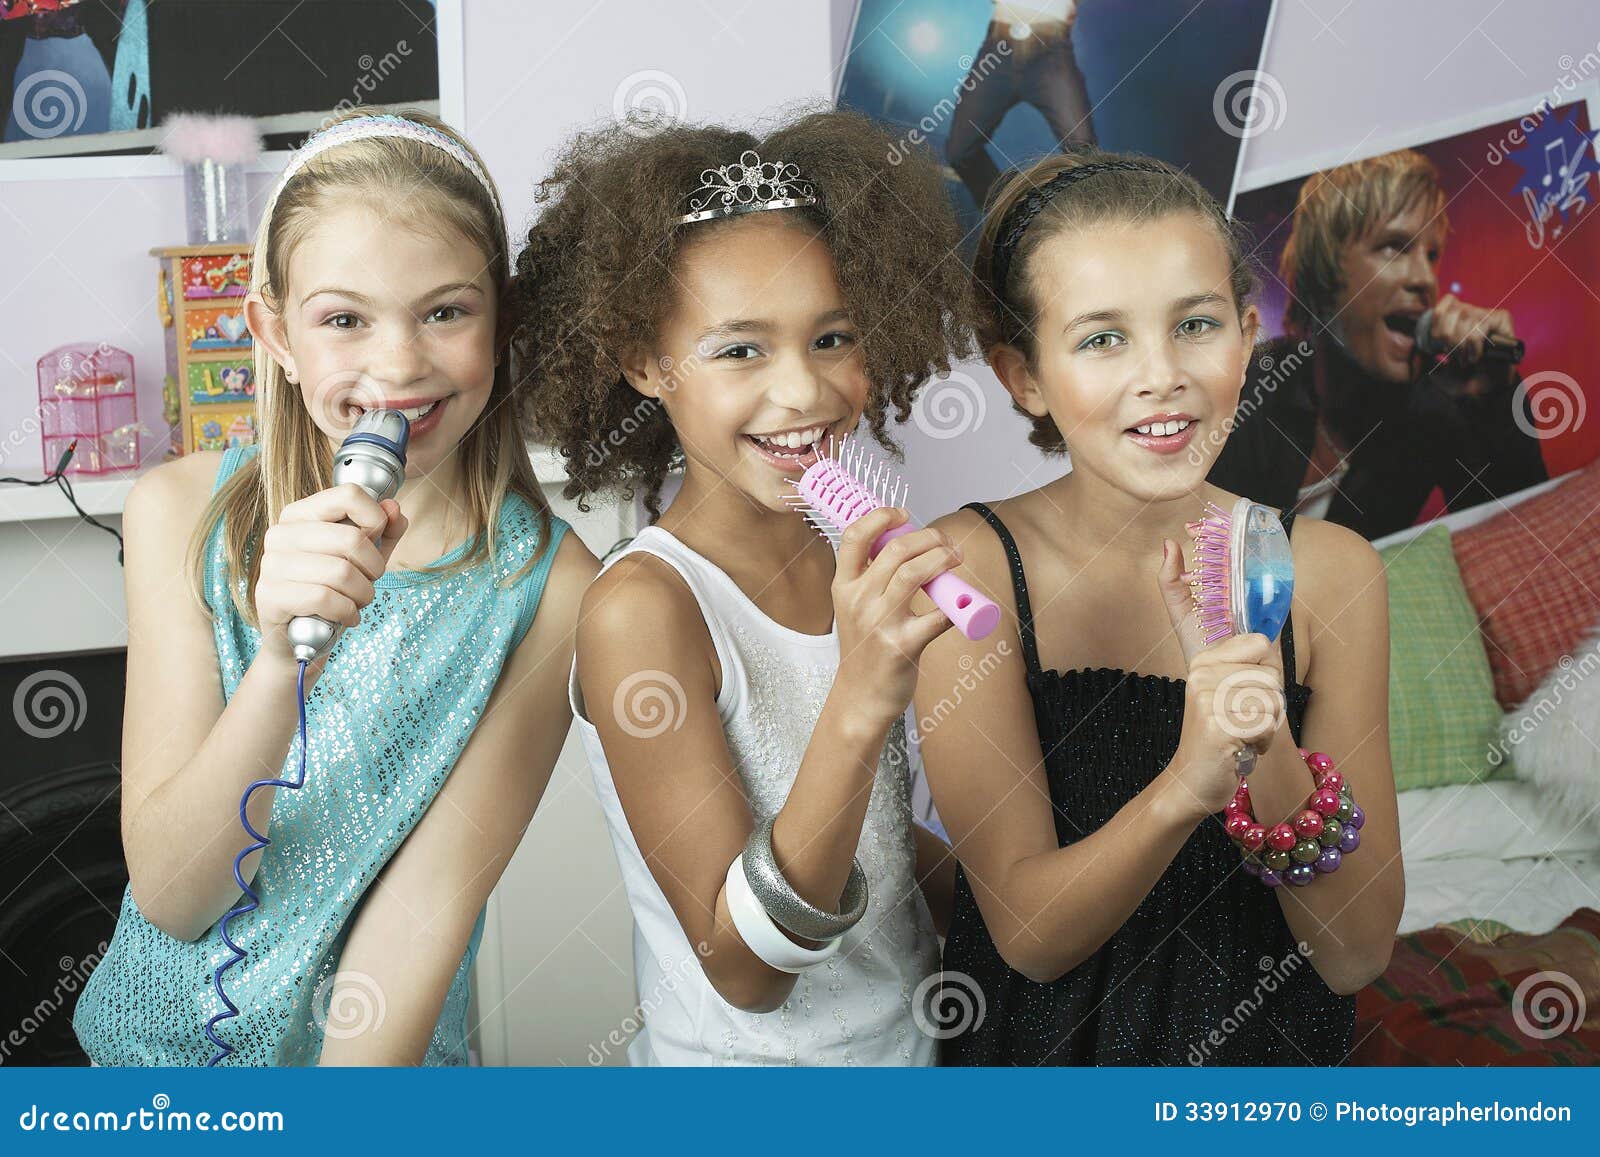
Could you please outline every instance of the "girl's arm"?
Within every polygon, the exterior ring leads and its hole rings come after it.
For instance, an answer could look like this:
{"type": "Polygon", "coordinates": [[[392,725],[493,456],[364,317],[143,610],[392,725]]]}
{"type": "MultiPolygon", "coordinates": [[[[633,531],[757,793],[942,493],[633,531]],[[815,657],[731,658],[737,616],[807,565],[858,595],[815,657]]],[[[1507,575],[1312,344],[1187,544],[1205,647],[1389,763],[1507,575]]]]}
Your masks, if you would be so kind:
{"type": "MultiPolygon", "coordinates": [[[[1339,870],[1303,888],[1279,887],[1278,897],[1295,939],[1307,946],[1308,959],[1332,990],[1348,995],[1379,977],[1388,965],[1405,899],[1388,725],[1389,622],[1386,577],[1381,557],[1362,536],[1341,526],[1314,519],[1300,519],[1295,537],[1296,602],[1305,606],[1312,630],[1295,634],[1297,640],[1309,637],[1304,682],[1313,688],[1302,733],[1303,747],[1330,755],[1367,817],[1358,849],[1343,860],[1339,870]]],[[[1285,726],[1250,777],[1252,805],[1258,821],[1269,826],[1299,811],[1312,788],[1312,778],[1285,726]]]]}
{"type": "MultiPolygon", "coordinates": [[[[133,894],[144,916],[169,935],[192,942],[204,934],[238,898],[232,861],[247,839],[238,822],[238,800],[252,780],[279,776],[297,725],[296,667],[286,649],[265,644],[225,706],[209,612],[192,594],[186,563],[189,540],[208,502],[221,454],[203,453],[183,457],[143,475],[131,491],[124,510],[126,599],[128,612],[127,687],[123,733],[122,833],[133,894]]],[[[353,623],[371,594],[371,573],[381,573],[388,553],[359,540],[358,528],[326,526],[332,541],[346,544],[350,558],[321,555],[330,573],[298,585],[306,606],[334,621],[353,623]]],[[[318,496],[329,519],[346,516],[397,537],[405,520],[385,512],[362,493],[363,505],[336,490],[318,496]]],[[[252,795],[250,817],[257,830],[266,831],[275,789],[265,787],[252,795]]],[[[260,854],[241,865],[246,879],[252,879],[260,854]]]]}
{"type": "MultiPolygon", "coordinates": [[[[579,630],[578,671],[589,718],[599,733],[620,802],[641,853],[699,957],[708,980],[728,1004],[751,1011],[770,1011],[786,1000],[796,976],[770,967],[745,944],[732,922],[723,888],[730,864],[742,850],[753,826],[752,813],[724,737],[715,699],[722,674],[699,605],[670,566],[644,554],[622,559],[589,588],[579,630]],[[633,704],[650,702],[660,715],[642,718],[633,704]]],[[[922,530],[896,539],[868,568],[865,546],[905,517],[886,510],[861,519],[846,533],[833,592],[841,636],[841,663],[786,800],[777,814],[773,837],[774,858],[796,892],[816,906],[837,911],[853,858],[889,726],[905,708],[918,653],[948,622],[939,611],[914,616],[908,609],[913,593],[953,561],[942,536],[922,530]],[[874,629],[856,634],[853,624],[871,621],[874,629]]]]}
{"type": "MultiPolygon", "coordinates": [[[[1226,795],[1212,807],[1196,798],[1204,788],[1183,753],[1102,827],[1063,846],[1058,837],[1030,695],[1006,563],[998,543],[974,513],[961,511],[936,521],[974,558],[963,577],[1010,611],[994,634],[976,643],[950,631],[925,652],[915,701],[919,717],[940,718],[938,726],[922,736],[922,756],[932,795],[996,947],[1009,967],[1044,984],[1059,978],[1098,950],[1126,921],[1162,875],[1196,826],[1211,810],[1221,811],[1226,795]]],[[[1208,663],[1247,664],[1266,656],[1263,637],[1251,636],[1213,647],[1208,663]]]]}
{"type": "Polygon", "coordinates": [[[338,966],[319,1064],[326,1065],[418,1065],[422,1060],[477,918],[529,825],[569,731],[571,718],[566,691],[580,598],[599,566],[582,542],[569,533],[560,544],[534,622],[503,668],[483,716],[433,804],[369,888],[356,913],[338,966]]]}

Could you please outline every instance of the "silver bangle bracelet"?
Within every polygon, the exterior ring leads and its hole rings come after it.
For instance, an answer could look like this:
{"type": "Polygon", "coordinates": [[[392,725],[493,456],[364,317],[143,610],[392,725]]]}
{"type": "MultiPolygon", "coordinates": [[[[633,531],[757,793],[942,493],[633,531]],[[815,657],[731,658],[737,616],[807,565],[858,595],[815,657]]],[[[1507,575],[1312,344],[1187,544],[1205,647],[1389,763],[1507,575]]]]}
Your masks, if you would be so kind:
{"type": "Polygon", "coordinates": [[[817,908],[799,895],[783,875],[775,860],[772,844],[774,817],[755,824],[743,854],[743,869],[751,891],[771,919],[794,935],[815,941],[829,941],[841,935],[861,920],[869,902],[867,881],[858,862],[853,861],[841,901],[843,911],[834,913],[817,908]]]}

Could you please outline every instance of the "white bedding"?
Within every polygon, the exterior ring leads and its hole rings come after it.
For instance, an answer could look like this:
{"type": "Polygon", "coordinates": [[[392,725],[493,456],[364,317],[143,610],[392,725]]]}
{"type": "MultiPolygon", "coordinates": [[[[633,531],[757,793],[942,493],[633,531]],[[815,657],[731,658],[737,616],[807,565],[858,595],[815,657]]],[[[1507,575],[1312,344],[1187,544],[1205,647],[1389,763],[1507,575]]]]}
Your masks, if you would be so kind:
{"type": "Polygon", "coordinates": [[[1569,814],[1547,800],[1533,785],[1518,781],[1495,782],[1413,790],[1399,794],[1401,838],[1406,874],[1406,901],[1399,930],[1401,934],[1467,918],[1497,921],[1523,932],[1547,932],[1578,907],[1600,908],[1600,819],[1569,814]]]}

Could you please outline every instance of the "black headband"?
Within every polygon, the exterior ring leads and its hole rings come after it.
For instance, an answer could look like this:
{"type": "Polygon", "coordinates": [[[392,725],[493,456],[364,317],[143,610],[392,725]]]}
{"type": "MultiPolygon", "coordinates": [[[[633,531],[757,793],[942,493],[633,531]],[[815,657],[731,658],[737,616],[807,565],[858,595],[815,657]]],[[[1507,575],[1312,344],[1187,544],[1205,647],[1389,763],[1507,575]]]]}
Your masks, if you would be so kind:
{"type": "Polygon", "coordinates": [[[1004,217],[991,253],[990,266],[993,291],[1002,301],[1006,300],[1006,285],[1015,249],[1034,220],[1060,192],[1078,181],[1100,173],[1115,171],[1133,171],[1171,175],[1171,170],[1149,162],[1129,160],[1113,160],[1083,163],[1064,170],[1018,199],[1004,217]]]}

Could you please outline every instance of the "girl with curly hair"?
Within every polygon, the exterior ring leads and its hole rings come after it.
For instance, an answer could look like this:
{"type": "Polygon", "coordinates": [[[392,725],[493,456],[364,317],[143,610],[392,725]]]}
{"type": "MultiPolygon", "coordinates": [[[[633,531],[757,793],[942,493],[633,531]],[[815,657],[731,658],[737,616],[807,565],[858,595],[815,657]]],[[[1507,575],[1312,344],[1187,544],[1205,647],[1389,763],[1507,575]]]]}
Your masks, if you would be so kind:
{"type": "Polygon", "coordinates": [[[903,723],[922,649],[950,624],[917,590],[961,558],[940,532],[906,533],[869,561],[868,546],[908,514],[884,508],[846,531],[837,556],[783,499],[819,447],[866,422],[884,443],[889,420],[904,421],[919,384],[967,350],[968,287],[938,170],[921,154],[890,164],[891,141],[867,119],[843,112],[805,114],[761,138],[731,129],[681,126],[649,135],[623,124],[576,136],[538,192],[542,210],[521,256],[515,342],[538,430],[568,460],[570,497],[642,494],[655,521],[612,560],[585,596],[570,692],[635,917],[635,965],[643,1027],[629,1050],[634,1064],[932,1064],[935,1044],[914,1015],[939,964],[936,933],[951,887],[949,848],[912,823],[903,723]],[[682,486],[663,515],[659,495],[669,467],[682,462],[682,486]]]}

